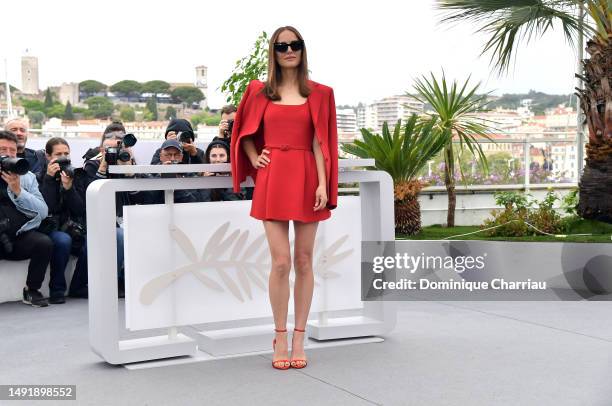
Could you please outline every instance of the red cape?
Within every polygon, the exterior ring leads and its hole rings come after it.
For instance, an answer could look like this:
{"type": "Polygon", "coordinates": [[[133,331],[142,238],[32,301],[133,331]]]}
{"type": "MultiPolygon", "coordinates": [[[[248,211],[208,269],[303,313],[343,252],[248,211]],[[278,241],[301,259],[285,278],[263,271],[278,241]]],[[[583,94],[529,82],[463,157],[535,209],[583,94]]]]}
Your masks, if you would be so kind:
{"type": "MultiPolygon", "coordinates": [[[[250,162],[240,143],[243,137],[254,135],[253,139],[259,155],[264,146],[261,123],[266,106],[271,101],[261,92],[265,83],[254,79],[249,84],[237,110],[231,138],[231,165],[234,192],[239,192],[241,183],[250,175],[255,181],[257,172],[250,162]]],[[[337,207],[338,185],[338,153],[336,111],[334,96],[332,88],[309,80],[311,92],[307,100],[313,122],[316,136],[320,144],[325,161],[328,200],[327,209],[333,209],[337,207]]]]}

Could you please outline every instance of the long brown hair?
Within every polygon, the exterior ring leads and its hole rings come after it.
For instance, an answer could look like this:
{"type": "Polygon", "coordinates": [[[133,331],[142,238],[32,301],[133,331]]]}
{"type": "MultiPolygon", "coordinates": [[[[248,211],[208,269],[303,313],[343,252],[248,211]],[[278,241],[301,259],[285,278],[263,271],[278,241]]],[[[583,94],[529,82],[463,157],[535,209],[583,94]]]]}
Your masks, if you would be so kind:
{"type": "MultiPolygon", "coordinates": [[[[279,28],[272,34],[269,45],[268,58],[268,71],[267,78],[263,92],[270,100],[279,101],[281,98],[278,92],[278,87],[282,80],[282,74],[280,66],[277,61],[274,47],[274,43],[278,41],[278,37],[283,31],[288,30],[294,33],[300,41],[304,39],[295,27],[289,26],[284,26],[279,28]]],[[[302,97],[308,97],[311,91],[308,82],[308,69],[306,45],[304,45],[301,54],[300,63],[297,68],[298,70],[298,79],[299,91],[302,97]]]]}

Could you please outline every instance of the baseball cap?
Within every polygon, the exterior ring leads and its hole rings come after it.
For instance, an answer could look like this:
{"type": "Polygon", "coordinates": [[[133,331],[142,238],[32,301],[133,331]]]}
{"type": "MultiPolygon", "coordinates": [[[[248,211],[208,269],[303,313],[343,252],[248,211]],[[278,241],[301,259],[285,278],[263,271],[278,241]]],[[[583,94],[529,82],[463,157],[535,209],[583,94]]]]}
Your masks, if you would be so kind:
{"type": "Polygon", "coordinates": [[[178,149],[182,154],[183,150],[181,143],[178,140],[174,139],[170,139],[165,141],[164,141],[161,147],[162,151],[163,150],[167,148],[174,148],[178,149]]]}

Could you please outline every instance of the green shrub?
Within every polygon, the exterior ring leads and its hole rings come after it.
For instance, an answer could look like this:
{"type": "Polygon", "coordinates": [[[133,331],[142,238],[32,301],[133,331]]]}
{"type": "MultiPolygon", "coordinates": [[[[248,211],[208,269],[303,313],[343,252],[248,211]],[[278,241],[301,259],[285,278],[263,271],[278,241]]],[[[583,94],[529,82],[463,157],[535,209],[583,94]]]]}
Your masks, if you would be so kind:
{"type": "Polygon", "coordinates": [[[531,195],[519,192],[497,192],[494,196],[497,205],[504,206],[503,210],[494,210],[491,212],[492,218],[485,220],[482,227],[485,228],[496,227],[486,231],[485,234],[492,237],[519,237],[529,235],[535,235],[539,234],[538,230],[545,233],[554,234],[562,232],[565,228],[561,218],[554,208],[554,204],[560,198],[550,189],[543,200],[539,201],[533,198],[531,195]]]}

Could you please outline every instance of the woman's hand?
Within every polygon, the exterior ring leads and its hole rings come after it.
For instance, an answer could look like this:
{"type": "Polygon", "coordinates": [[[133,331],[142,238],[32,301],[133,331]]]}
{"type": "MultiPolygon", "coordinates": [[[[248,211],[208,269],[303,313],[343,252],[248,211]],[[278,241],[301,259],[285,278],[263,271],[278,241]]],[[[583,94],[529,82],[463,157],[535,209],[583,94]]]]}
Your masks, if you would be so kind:
{"type": "Polygon", "coordinates": [[[47,169],[47,175],[51,177],[55,177],[56,173],[61,170],[59,164],[56,163],[56,159],[54,159],[48,164],[47,169]]]}
{"type": "Polygon", "coordinates": [[[314,211],[318,211],[326,207],[326,206],[328,199],[327,195],[326,186],[324,185],[319,185],[316,190],[315,195],[315,202],[314,211]]]}
{"type": "Polygon", "coordinates": [[[252,164],[255,169],[259,169],[265,167],[270,163],[270,159],[267,154],[271,153],[270,152],[269,150],[263,149],[261,154],[257,156],[257,157],[252,163],[252,164]]]}

